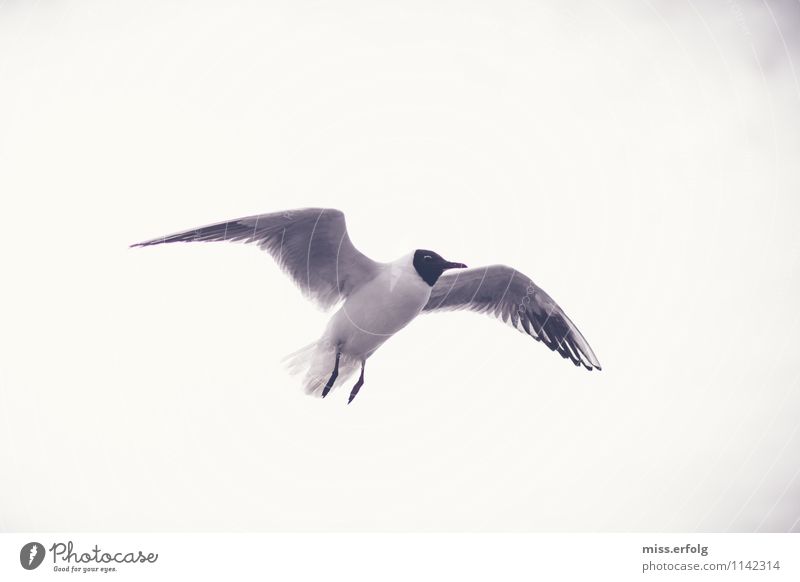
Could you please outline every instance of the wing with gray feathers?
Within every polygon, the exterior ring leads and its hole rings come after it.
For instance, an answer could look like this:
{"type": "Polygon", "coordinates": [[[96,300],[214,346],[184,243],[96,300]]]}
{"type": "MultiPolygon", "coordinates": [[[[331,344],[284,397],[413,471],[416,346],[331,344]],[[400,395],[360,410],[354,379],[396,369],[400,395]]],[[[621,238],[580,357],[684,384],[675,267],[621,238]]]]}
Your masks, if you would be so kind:
{"type": "Polygon", "coordinates": [[[308,208],[246,217],[190,230],[138,243],[131,246],[146,246],[177,242],[199,242],[222,241],[256,243],[262,249],[267,251],[300,288],[304,295],[325,308],[330,308],[355,289],[375,276],[379,269],[379,264],[371,260],[355,248],[348,235],[343,212],[334,209],[308,208]]]}
{"type": "Polygon", "coordinates": [[[434,311],[466,309],[495,316],[520,331],[529,335],[570,360],[577,366],[582,365],[588,369],[601,369],[600,363],[588,343],[577,328],[553,299],[526,276],[512,268],[502,265],[494,265],[445,274],[436,282],[424,311],[434,311]]]}

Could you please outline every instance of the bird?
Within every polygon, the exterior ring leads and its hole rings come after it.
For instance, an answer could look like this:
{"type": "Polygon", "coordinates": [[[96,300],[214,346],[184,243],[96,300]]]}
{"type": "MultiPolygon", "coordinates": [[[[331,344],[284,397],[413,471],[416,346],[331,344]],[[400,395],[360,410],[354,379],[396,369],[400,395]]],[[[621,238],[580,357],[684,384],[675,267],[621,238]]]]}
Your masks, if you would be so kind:
{"type": "Polygon", "coordinates": [[[421,314],[457,310],[466,310],[492,316],[538,341],[574,364],[590,370],[602,370],[601,365],[585,338],[555,301],[528,277],[514,268],[500,264],[471,268],[462,263],[449,261],[431,250],[417,249],[391,262],[376,262],[360,252],[350,240],[343,211],[329,208],[304,208],[244,217],[167,235],[131,245],[141,247],[180,242],[229,242],[252,243],[268,253],[296,284],[304,296],[326,311],[338,306],[319,339],[291,354],[285,359],[291,372],[304,373],[303,383],[306,393],[323,397],[361,370],[349,393],[348,404],[352,403],[363,386],[366,361],[389,339],[421,314]]]}

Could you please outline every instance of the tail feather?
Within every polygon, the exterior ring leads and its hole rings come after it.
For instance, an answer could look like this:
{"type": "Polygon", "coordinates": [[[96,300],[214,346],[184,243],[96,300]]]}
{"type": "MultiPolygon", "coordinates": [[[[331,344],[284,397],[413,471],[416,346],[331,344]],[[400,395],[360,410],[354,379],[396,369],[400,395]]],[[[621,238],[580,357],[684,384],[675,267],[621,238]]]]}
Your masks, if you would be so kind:
{"type": "MultiPolygon", "coordinates": [[[[303,375],[302,385],[306,394],[322,397],[322,392],[334,369],[336,354],[335,347],[328,342],[321,340],[316,342],[309,344],[286,356],[283,360],[290,374],[295,375],[303,375]]],[[[342,354],[339,363],[339,374],[331,390],[334,390],[357,372],[360,368],[360,362],[346,354],[342,354]]]]}

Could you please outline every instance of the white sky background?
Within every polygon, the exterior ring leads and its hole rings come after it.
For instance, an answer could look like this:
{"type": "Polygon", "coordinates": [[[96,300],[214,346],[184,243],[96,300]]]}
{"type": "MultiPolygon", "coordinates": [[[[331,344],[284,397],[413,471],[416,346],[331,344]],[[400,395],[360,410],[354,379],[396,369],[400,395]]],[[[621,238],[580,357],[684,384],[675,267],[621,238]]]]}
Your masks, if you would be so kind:
{"type": "Polygon", "coordinates": [[[557,2],[4,2],[0,7],[0,297],[0,530],[289,530],[800,531],[799,256],[800,160],[799,8],[790,2],[587,2],[567,7],[557,2]],[[365,386],[352,407],[342,389],[324,401],[306,397],[279,359],[319,336],[327,317],[305,301],[267,255],[240,245],[180,245],[128,250],[129,243],[225,219],[304,206],[330,206],[345,210],[354,243],[376,260],[389,260],[422,246],[473,266],[501,262],[520,268],[552,295],[584,332],[605,367],[601,373],[581,371],[537,343],[486,317],[465,313],[422,317],[386,344],[368,363],[365,386]]]}

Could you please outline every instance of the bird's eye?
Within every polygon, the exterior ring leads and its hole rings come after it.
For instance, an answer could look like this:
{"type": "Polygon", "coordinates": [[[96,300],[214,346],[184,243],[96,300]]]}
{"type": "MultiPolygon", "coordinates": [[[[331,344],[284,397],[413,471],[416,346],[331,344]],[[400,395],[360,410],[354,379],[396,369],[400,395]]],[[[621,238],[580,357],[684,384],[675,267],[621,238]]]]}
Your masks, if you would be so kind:
{"type": "Polygon", "coordinates": [[[422,258],[427,261],[432,260],[432,256],[428,255],[426,255],[422,258]]]}

